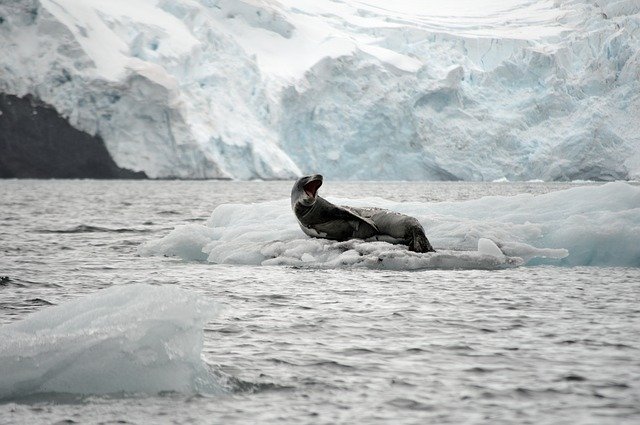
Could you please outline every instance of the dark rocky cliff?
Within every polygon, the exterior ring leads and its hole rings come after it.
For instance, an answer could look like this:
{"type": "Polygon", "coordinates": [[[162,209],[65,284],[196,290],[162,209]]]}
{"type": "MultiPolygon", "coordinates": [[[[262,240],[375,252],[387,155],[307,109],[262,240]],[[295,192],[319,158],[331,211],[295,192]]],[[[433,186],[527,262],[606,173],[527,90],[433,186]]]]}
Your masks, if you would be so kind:
{"type": "Polygon", "coordinates": [[[0,178],[88,178],[105,179],[112,178],[135,179],[146,178],[145,172],[136,172],[118,167],[113,160],[99,136],[92,136],[75,128],[52,107],[28,95],[22,98],[12,95],[0,94],[0,178]]]}

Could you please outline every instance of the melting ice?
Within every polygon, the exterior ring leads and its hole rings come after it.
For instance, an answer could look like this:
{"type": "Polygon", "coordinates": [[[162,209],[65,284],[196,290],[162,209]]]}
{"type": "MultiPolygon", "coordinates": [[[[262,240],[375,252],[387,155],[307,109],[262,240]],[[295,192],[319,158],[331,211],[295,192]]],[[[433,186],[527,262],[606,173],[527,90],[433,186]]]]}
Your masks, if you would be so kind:
{"type": "Polygon", "coordinates": [[[0,399],[17,398],[43,393],[100,394],[127,392],[155,393],[165,391],[217,393],[222,390],[201,359],[204,324],[219,312],[218,305],[203,301],[195,294],[173,287],[136,284],[112,287],[35,313],[23,320],[0,328],[0,399]]]}
{"type": "Polygon", "coordinates": [[[578,187],[537,196],[525,194],[510,197],[494,196],[459,202],[400,203],[378,198],[360,199],[346,199],[328,198],[331,202],[344,205],[381,207],[414,216],[421,222],[438,253],[422,254],[410,252],[404,246],[356,240],[341,242],[309,238],[302,233],[290,208],[289,200],[285,199],[255,204],[226,204],[215,208],[206,226],[191,224],[178,227],[161,239],[148,242],[139,248],[140,255],[162,255],[218,263],[256,265],[283,265],[309,267],[357,267],[391,269],[466,268],[490,269],[547,263],[570,266],[584,265],[640,267],[640,188],[620,181],[600,186],[578,187]]]}

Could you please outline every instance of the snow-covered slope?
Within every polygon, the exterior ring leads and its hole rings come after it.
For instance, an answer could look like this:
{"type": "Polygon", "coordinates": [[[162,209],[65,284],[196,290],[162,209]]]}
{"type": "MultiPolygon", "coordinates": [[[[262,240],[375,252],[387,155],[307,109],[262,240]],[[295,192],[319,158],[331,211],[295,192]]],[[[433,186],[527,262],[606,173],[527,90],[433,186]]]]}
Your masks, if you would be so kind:
{"type": "Polygon", "coordinates": [[[466,179],[470,180],[519,179],[640,179],[640,0],[458,0],[454,2],[361,0],[109,0],[22,0],[0,3],[0,91],[18,95],[30,93],[57,108],[75,126],[92,134],[99,133],[119,166],[142,171],[153,177],[287,178],[314,170],[334,179],[466,179]]]}

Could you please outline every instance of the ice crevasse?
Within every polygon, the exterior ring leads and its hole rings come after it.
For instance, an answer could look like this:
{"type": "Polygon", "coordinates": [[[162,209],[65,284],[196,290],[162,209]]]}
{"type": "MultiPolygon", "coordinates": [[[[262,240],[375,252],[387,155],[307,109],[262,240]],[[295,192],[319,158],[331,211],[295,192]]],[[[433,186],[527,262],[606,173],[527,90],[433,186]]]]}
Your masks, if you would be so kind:
{"type": "Polygon", "coordinates": [[[477,180],[573,180],[639,179],[640,170],[640,102],[640,6],[636,0],[530,0],[434,2],[363,0],[348,2],[297,0],[263,1],[200,0],[179,1],[20,0],[0,3],[0,92],[22,96],[29,93],[51,105],[80,130],[100,135],[118,166],[147,173],[151,177],[281,179],[318,171],[332,179],[477,180]]]}

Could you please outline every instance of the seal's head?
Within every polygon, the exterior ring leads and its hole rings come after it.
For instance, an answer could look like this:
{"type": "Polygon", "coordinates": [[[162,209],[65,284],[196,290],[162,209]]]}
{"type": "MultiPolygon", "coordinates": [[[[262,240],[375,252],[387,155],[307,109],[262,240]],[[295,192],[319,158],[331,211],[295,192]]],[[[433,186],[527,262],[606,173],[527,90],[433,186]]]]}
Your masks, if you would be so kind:
{"type": "Polygon", "coordinates": [[[315,174],[313,175],[305,176],[298,179],[294,185],[291,194],[291,202],[293,208],[298,203],[305,207],[311,207],[316,201],[318,189],[319,189],[323,182],[323,176],[319,174],[315,174]]]}

